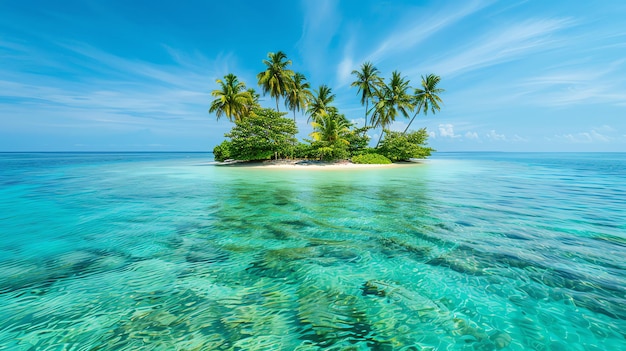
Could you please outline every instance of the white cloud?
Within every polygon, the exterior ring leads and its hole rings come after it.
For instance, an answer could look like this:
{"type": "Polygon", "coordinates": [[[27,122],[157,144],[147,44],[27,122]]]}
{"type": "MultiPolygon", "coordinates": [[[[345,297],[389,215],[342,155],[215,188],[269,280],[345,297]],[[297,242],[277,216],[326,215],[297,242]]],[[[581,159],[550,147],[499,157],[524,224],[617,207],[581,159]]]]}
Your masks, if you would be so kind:
{"type": "Polygon", "coordinates": [[[476,132],[471,132],[469,131],[465,133],[465,138],[471,140],[478,140],[480,139],[478,133],[476,132]]]}
{"type": "Polygon", "coordinates": [[[594,141],[596,140],[602,142],[610,142],[612,138],[608,136],[604,135],[600,133],[595,130],[592,130],[590,133],[594,141]]]}
{"type": "Polygon", "coordinates": [[[388,128],[393,131],[397,131],[402,132],[405,130],[408,125],[408,123],[403,120],[398,120],[391,123],[388,128]]]}
{"type": "Polygon", "coordinates": [[[585,132],[586,133],[568,134],[560,135],[556,135],[554,136],[558,139],[562,139],[569,142],[574,143],[591,143],[592,141],[590,134],[585,132]]]}
{"type": "Polygon", "coordinates": [[[522,137],[517,134],[515,134],[511,139],[512,142],[528,142],[529,140],[529,139],[522,137]]]}
{"type": "Polygon", "coordinates": [[[493,141],[506,141],[507,139],[505,135],[503,134],[499,134],[494,130],[490,130],[486,135],[487,138],[493,141]]]}
{"type": "Polygon", "coordinates": [[[447,123],[449,124],[439,124],[438,129],[439,129],[439,133],[441,137],[456,138],[460,137],[460,135],[455,134],[454,130],[454,126],[455,125],[447,123]]]}
{"type": "Polygon", "coordinates": [[[555,140],[571,143],[609,143],[614,138],[600,133],[597,130],[593,129],[591,131],[587,132],[571,133],[567,134],[555,135],[555,140]]]}
{"type": "Polygon", "coordinates": [[[604,132],[609,133],[616,132],[617,130],[611,126],[609,125],[602,125],[602,126],[594,128],[593,129],[600,132],[604,132]]]}
{"type": "Polygon", "coordinates": [[[354,119],[350,119],[350,122],[354,125],[360,127],[364,126],[365,122],[365,118],[356,118],[354,119]]]}

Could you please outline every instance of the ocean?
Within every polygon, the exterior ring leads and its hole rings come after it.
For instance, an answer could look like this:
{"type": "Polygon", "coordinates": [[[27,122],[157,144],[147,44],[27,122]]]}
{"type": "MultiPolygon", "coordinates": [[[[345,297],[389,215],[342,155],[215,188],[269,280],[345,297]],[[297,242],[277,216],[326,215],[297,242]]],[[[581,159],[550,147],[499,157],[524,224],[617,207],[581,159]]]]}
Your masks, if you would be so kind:
{"type": "Polygon", "coordinates": [[[390,168],[329,170],[222,167],[213,166],[211,153],[0,153],[0,350],[546,350],[626,350],[626,153],[439,153],[420,164],[390,168]]]}

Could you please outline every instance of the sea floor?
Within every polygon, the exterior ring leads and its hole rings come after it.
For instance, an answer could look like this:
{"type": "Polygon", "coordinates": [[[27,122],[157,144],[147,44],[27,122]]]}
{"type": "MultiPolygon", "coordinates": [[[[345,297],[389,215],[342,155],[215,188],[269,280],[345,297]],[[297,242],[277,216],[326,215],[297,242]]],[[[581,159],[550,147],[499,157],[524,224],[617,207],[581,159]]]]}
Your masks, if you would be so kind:
{"type": "Polygon", "coordinates": [[[440,155],[422,164],[403,167],[314,172],[207,165],[205,154],[1,154],[0,161],[0,350],[621,350],[626,349],[626,187],[621,176],[626,169],[626,155],[462,154],[440,155]]]}

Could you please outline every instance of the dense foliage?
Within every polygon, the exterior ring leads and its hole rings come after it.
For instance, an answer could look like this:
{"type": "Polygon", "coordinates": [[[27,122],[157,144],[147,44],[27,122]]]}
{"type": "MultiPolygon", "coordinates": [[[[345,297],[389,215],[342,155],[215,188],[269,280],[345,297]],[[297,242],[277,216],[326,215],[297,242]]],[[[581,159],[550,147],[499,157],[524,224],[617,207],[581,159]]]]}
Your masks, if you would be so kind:
{"type": "Polygon", "coordinates": [[[406,161],[415,158],[425,158],[430,155],[433,150],[432,148],[426,146],[427,142],[428,134],[425,128],[423,128],[416,131],[405,134],[400,132],[386,130],[385,137],[381,142],[377,152],[393,161],[406,161]]]}
{"type": "Polygon", "coordinates": [[[316,149],[309,143],[297,143],[293,148],[291,153],[293,158],[300,159],[313,159],[318,158],[316,149]]]}
{"type": "Polygon", "coordinates": [[[348,151],[347,145],[339,142],[330,143],[312,142],[313,153],[314,157],[323,160],[328,161],[342,159],[347,159],[350,155],[348,151]]]}
{"type": "Polygon", "coordinates": [[[226,160],[231,158],[230,150],[232,146],[232,143],[228,140],[224,140],[222,143],[214,147],[213,152],[215,160],[219,162],[222,162],[226,160]]]}
{"type": "Polygon", "coordinates": [[[249,113],[251,107],[254,103],[253,91],[247,90],[245,84],[239,81],[237,77],[233,74],[229,74],[224,77],[224,81],[219,79],[216,82],[220,85],[220,89],[213,90],[211,94],[216,98],[212,103],[209,112],[216,114],[217,119],[224,115],[231,121],[240,121],[243,116],[249,113]]]}
{"type": "Polygon", "coordinates": [[[370,62],[363,63],[359,70],[351,71],[356,80],[350,86],[357,88],[361,104],[365,106],[365,124],[359,129],[333,104],[336,96],[330,87],[323,84],[311,92],[310,85],[305,76],[290,69],[292,63],[282,51],[268,54],[267,60],[263,60],[266,69],[257,74],[258,83],[263,93],[275,99],[276,110],[260,108],[258,95],[254,89],[248,87],[233,74],[226,75],[223,80],[218,79],[219,88],[211,93],[214,98],[209,111],[218,117],[225,116],[236,125],[225,136],[229,139],[214,148],[215,160],[222,161],[227,159],[248,160],[264,160],[276,157],[311,158],[331,160],[352,158],[364,163],[379,163],[387,160],[398,161],[427,157],[434,150],[426,146],[428,134],[425,129],[407,132],[418,113],[439,112],[442,101],[439,94],[445,91],[438,87],[441,78],[433,73],[422,77],[421,86],[411,91],[410,80],[395,70],[387,82],[379,75],[379,70],[370,62]],[[313,130],[307,143],[298,143],[295,111],[305,111],[313,130]],[[387,130],[398,117],[410,118],[410,114],[414,114],[403,133],[387,130]],[[375,148],[369,148],[370,138],[367,134],[369,129],[381,128],[375,148]],[[279,101],[282,97],[285,106],[293,112],[293,120],[284,117],[279,111],[279,101]]]}
{"type": "Polygon", "coordinates": [[[268,94],[276,99],[276,110],[279,111],[279,106],[278,102],[280,97],[287,96],[289,91],[293,86],[293,77],[295,73],[287,68],[292,64],[291,60],[287,60],[286,54],[281,51],[274,53],[268,53],[268,59],[262,61],[266,66],[266,70],[259,73],[257,77],[259,84],[262,88],[264,94],[268,94]]]}
{"type": "Polygon", "coordinates": [[[368,147],[370,138],[366,133],[372,127],[363,127],[351,129],[349,133],[344,137],[349,143],[348,147],[348,151],[350,155],[359,155],[367,152],[368,147]]]}
{"type": "Polygon", "coordinates": [[[335,109],[330,109],[327,111],[322,109],[313,116],[313,121],[311,124],[314,130],[310,135],[313,139],[312,146],[316,149],[318,157],[324,160],[330,160],[347,158],[349,155],[348,150],[349,142],[346,137],[350,134],[350,123],[344,116],[337,113],[335,109]]]}
{"type": "Polygon", "coordinates": [[[289,156],[293,147],[298,141],[293,137],[297,133],[297,129],[292,119],[282,117],[286,114],[270,109],[255,108],[252,114],[244,118],[233,127],[230,133],[225,134],[226,137],[230,138],[229,153],[230,158],[241,160],[261,160],[270,159],[274,157],[280,157],[289,156]]]}
{"type": "Polygon", "coordinates": [[[351,85],[352,87],[356,87],[361,95],[361,104],[365,106],[365,122],[364,127],[367,127],[369,110],[369,101],[375,96],[377,91],[384,86],[384,81],[377,75],[381,72],[370,62],[366,62],[361,65],[361,71],[354,70],[350,73],[356,76],[356,80],[351,85]]]}
{"type": "Polygon", "coordinates": [[[373,153],[371,154],[365,154],[354,156],[351,159],[352,162],[358,164],[391,164],[392,162],[390,159],[382,155],[373,153]]]}
{"type": "Polygon", "coordinates": [[[380,135],[377,145],[378,146],[382,137],[388,128],[396,119],[399,114],[408,118],[409,111],[414,107],[411,102],[411,97],[408,92],[409,88],[409,80],[401,76],[401,72],[393,71],[388,85],[383,85],[377,92],[375,99],[374,111],[371,122],[373,126],[382,128],[382,132],[380,135]]]}

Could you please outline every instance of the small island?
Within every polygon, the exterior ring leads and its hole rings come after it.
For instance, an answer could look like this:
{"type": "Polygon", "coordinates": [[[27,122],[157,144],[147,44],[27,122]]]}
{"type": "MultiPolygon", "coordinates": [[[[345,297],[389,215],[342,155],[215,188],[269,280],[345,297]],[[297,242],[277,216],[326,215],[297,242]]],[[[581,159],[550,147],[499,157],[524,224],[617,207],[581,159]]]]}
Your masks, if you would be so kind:
{"type": "Polygon", "coordinates": [[[230,159],[220,162],[212,163],[217,166],[238,167],[289,170],[351,170],[385,168],[395,168],[421,164],[421,160],[414,159],[410,161],[402,162],[370,163],[357,163],[350,160],[336,160],[332,161],[303,159],[296,159],[282,158],[284,159],[257,161],[242,161],[230,159]]]}
{"type": "Polygon", "coordinates": [[[261,107],[259,103],[260,94],[248,87],[232,73],[216,81],[220,87],[211,93],[214,99],[209,110],[219,119],[224,116],[235,125],[224,135],[227,139],[213,149],[215,160],[221,165],[291,167],[301,165],[337,165],[345,167],[356,164],[365,165],[383,165],[401,162],[405,163],[428,157],[434,150],[427,146],[428,133],[425,128],[409,131],[410,126],[419,113],[438,112],[442,101],[438,95],[445,90],[438,88],[440,77],[433,74],[422,76],[421,87],[411,88],[409,79],[394,71],[387,83],[379,75],[379,70],[370,62],[363,63],[359,69],[351,72],[356,78],[351,86],[356,88],[365,107],[364,126],[358,127],[353,123],[333,105],[335,95],[327,85],[322,85],[312,92],[305,76],[289,69],[292,63],[282,51],[270,53],[265,61],[266,69],[256,76],[263,93],[275,99],[277,109],[261,107]],[[297,140],[296,111],[304,111],[313,129],[309,139],[297,140]],[[411,120],[403,132],[393,131],[388,128],[400,116],[411,120]],[[369,130],[379,128],[379,137],[374,147],[370,146],[369,130]],[[293,119],[286,117],[287,112],[280,112],[279,99],[284,98],[284,105],[293,112],[293,119]]]}

